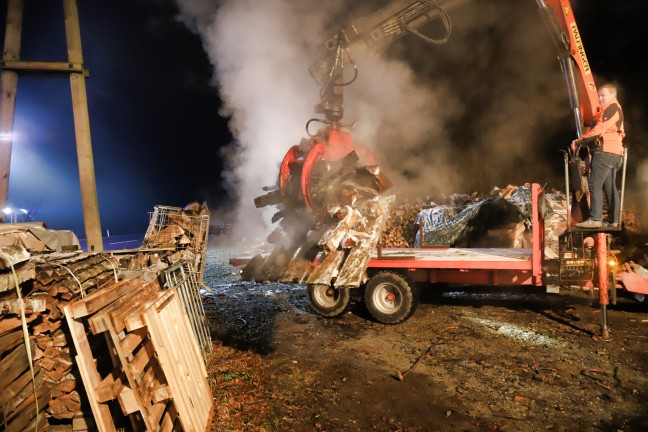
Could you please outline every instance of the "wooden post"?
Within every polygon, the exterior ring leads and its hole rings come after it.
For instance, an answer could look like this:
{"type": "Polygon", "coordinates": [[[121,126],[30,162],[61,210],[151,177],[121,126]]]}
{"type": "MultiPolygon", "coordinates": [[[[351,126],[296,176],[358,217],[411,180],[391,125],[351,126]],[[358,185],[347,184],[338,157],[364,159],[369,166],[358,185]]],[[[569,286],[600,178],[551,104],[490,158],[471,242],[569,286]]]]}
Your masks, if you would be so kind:
{"type": "MultiPolygon", "coordinates": [[[[70,73],[70,79],[79,171],[87,246],[88,251],[102,251],[103,249],[94,167],[85,81],[84,73],[70,73]]],[[[63,0],[66,33],[69,63],[83,64],[83,60],[78,12],[76,0],[63,0]]]]}
{"type": "MultiPolygon", "coordinates": [[[[13,131],[16,91],[18,76],[16,72],[2,69],[0,81],[0,222],[4,221],[5,214],[1,210],[7,206],[10,168],[13,138],[13,131]]],[[[7,4],[7,16],[3,56],[3,61],[13,61],[19,58],[23,12],[24,6],[23,0],[9,0],[7,4]]]]}

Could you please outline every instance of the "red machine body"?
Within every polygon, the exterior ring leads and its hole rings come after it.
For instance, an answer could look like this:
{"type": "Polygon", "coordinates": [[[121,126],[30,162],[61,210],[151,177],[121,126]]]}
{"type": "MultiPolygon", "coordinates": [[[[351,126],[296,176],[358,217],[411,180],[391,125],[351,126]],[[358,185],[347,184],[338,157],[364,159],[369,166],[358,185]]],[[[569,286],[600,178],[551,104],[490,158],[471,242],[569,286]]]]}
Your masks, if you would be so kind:
{"type": "Polygon", "coordinates": [[[294,146],[286,153],[280,167],[278,184],[283,200],[292,208],[302,204],[302,200],[296,200],[294,194],[295,190],[290,183],[297,180],[299,184],[298,189],[303,199],[303,204],[312,210],[314,206],[312,190],[316,181],[313,176],[313,170],[318,163],[324,163],[338,161],[346,157],[352,152],[356,152],[362,165],[373,166],[376,162],[372,152],[365,147],[353,143],[350,132],[341,126],[329,125],[317,135],[311,137],[305,149],[300,146],[294,146]],[[298,180],[291,178],[296,176],[298,180]]]}

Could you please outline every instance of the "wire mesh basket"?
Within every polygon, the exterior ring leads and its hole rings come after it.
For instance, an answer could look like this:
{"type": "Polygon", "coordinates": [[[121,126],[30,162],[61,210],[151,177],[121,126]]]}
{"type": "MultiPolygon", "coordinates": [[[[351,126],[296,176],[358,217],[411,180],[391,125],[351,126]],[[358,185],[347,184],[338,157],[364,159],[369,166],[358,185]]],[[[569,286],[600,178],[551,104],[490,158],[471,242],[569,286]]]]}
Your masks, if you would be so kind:
{"type": "Polygon", "coordinates": [[[205,352],[212,352],[212,345],[211,338],[200,293],[201,284],[196,272],[191,269],[191,265],[186,261],[181,261],[163,271],[160,278],[163,289],[175,289],[180,298],[188,317],[196,339],[203,352],[203,357],[205,352]]]}
{"type": "Polygon", "coordinates": [[[209,214],[194,214],[178,207],[165,206],[157,205],[150,214],[149,224],[141,248],[170,248],[184,251],[182,258],[190,262],[193,270],[197,273],[201,282],[204,273],[210,218],[209,214]]]}

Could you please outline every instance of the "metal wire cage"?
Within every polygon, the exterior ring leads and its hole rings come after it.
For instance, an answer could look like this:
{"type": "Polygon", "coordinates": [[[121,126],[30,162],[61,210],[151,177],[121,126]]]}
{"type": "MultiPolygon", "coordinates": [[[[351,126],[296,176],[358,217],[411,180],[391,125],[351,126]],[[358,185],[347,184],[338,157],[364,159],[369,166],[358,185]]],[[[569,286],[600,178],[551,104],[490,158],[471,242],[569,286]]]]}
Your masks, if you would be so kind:
{"type": "Polygon", "coordinates": [[[163,289],[175,289],[180,298],[188,317],[196,339],[203,352],[203,357],[205,352],[212,352],[213,349],[210,334],[200,293],[201,284],[196,272],[192,270],[189,262],[182,260],[162,272],[160,276],[160,281],[163,289]]]}
{"type": "Polygon", "coordinates": [[[209,214],[194,216],[178,207],[156,205],[154,211],[149,213],[149,224],[141,248],[174,248],[180,250],[188,250],[192,255],[184,258],[191,262],[192,270],[197,273],[200,282],[204,273],[210,218],[209,214]]]}

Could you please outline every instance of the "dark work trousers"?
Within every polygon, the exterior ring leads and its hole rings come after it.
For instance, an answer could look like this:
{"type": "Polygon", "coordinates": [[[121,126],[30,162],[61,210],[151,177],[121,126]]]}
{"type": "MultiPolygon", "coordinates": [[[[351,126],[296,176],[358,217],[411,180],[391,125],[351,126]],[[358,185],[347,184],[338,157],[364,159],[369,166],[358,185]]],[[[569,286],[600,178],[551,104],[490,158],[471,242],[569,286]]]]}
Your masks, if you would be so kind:
{"type": "Polygon", "coordinates": [[[595,151],[592,157],[590,177],[588,182],[590,194],[591,204],[590,219],[598,221],[602,221],[603,199],[604,192],[608,202],[608,223],[615,223],[619,221],[619,210],[620,204],[619,193],[616,186],[616,179],[618,171],[622,166],[623,160],[622,156],[616,154],[599,151],[595,151]]]}

